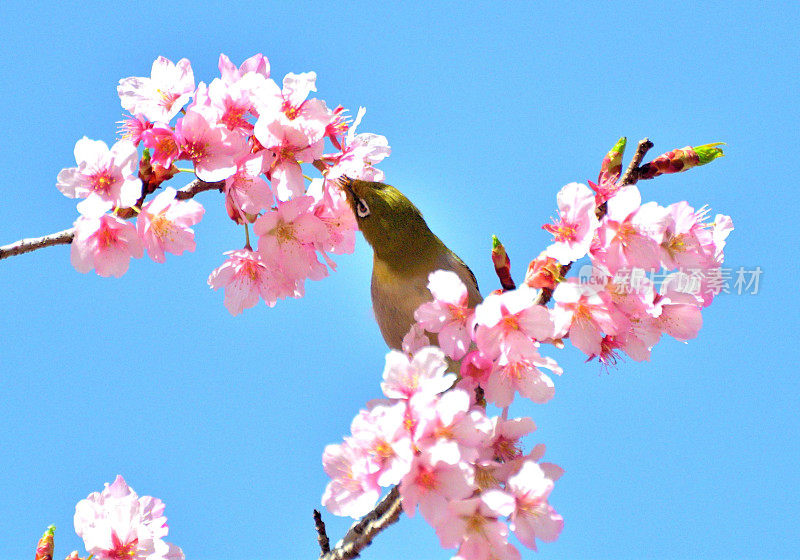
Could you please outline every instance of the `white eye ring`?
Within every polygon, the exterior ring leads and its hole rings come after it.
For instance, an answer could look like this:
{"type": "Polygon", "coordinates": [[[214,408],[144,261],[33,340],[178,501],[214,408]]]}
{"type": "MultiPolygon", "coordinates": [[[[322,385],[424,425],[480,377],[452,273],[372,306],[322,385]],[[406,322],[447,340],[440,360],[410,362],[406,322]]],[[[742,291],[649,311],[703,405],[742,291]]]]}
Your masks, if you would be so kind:
{"type": "Polygon", "coordinates": [[[364,200],[360,198],[357,198],[356,209],[356,213],[359,218],[364,218],[370,215],[370,210],[368,206],[364,200]]]}

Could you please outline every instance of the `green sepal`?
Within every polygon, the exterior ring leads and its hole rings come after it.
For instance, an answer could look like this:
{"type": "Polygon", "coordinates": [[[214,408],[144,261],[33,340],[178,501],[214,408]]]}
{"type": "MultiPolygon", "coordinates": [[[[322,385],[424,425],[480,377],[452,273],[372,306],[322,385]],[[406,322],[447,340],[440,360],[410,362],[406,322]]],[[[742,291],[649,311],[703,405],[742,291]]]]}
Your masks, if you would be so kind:
{"type": "Polygon", "coordinates": [[[699,159],[698,165],[704,165],[724,155],[722,148],[717,147],[725,145],[724,141],[723,142],[711,143],[699,146],[693,148],[699,159]]]}

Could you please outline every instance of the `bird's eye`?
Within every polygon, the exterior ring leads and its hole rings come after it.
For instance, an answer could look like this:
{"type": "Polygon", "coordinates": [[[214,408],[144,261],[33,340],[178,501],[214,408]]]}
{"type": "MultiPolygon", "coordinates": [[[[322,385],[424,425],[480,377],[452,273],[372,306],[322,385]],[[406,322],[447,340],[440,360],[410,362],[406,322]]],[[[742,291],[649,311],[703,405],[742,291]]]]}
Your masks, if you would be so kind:
{"type": "Polygon", "coordinates": [[[370,210],[366,202],[362,198],[357,198],[356,211],[358,218],[364,218],[370,215],[370,210]]]}

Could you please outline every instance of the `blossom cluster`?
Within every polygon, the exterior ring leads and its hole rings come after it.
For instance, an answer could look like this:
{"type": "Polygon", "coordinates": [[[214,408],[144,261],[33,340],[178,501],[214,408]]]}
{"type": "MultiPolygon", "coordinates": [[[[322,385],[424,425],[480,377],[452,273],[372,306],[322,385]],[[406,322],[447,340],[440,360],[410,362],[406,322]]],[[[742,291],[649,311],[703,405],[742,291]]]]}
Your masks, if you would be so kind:
{"type": "Polygon", "coordinates": [[[523,453],[519,439],[536,429],[531,418],[489,417],[473,393],[453,385],[456,375],[447,372],[446,356],[438,347],[424,346],[411,353],[392,351],[387,357],[382,386],[386,399],[373,402],[352,421],[351,434],[343,443],[326,446],[322,463],[331,479],[322,501],[334,514],[360,517],[371,509],[380,495],[380,487],[398,484],[404,512],[413,517],[418,506],[422,517],[434,527],[443,547],[459,549],[458,558],[520,558],[518,550],[508,542],[509,528],[525,546],[536,549],[535,540],[554,541],[561,530],[564,521],[547,502],[555,481],[564,473],[557,465],[540,462],[545,447],[539,444],[528,454],[523,453]]]}
{"type": "MultiPolygon", "coordinates": [[[[184,554],[180,548],[164,540],[168,533],[168,528],[164,514],[165,505],[161,500],[148,496],[138,496],[134,490],[128,486],[123,477],[118,475],[112,484],[106,484],[103,492],[93,492],[85,499],[77,503],[74,519],[75,532],[83,539],[87,551],[98,560],[184,560],[184,554]]],[[[78,559],[77,551],[68,558],[78,559]]]]}
{"type": "MultiPolygon", "coordinates": [[[[523,283],[518,288],[510,274],[510,258],[495,237],[491,257],[503,289],[491,293],[473,309],[468,306],[467,287],[453,271],[437,270],[428,276],[431,299],[414,312],[416,322],[403,340],[403,352],[392,351],[387,355],[382,388],[387,399],[373,402],[355,418],[343,443],[326,447],[322,460],[330,481],[322,501],[335,514],[359,517],[372,508],[383,486],[398,485],[403,510],[413,516],[417,506],[446,548],[458,548],[457,559],[519,558],[519,552],[508,540],[509,528],[523,545],[535,549],[537,539],[551,542],[559,536],[564,522],[547,501],[562,468],[539,461],[544,451],[543,444],[524,455],[518,440],[536,427],[530,418],[507,419],[508,411],[517,394],[542,405],[554,397],[554,382],[542,369],[561,376],[562,370],[554,359],[539,354],[543,343],[561,349],[565,338],[590,357],[608,365],[621,350],[636,360],[649,359],[650,351],[664,332],[683,342],[696,336],[702,322],[701,309],[710,304],[716,291],[696,289],[682,269],[719,270],[726,238],[733,228],[730,217],[718,214],[710,224],[706,208],[696,211],[685,201],[663,208],[653,201],[643,205],[638,187],[620,182],[624,138],[605,156],[598,183],[565,185],[557,195],[559,218],[542,227],[554,236],[553,243],[530,263],[523,283]],[[588,256],[591,261],[589,282],[564,277],[572,264],[588,256]],[[660,287],[647,277],[646,271],[665,270],[660,287]],[[500,416],[488,417],[487,402],[503,409],[500,416]],[[627,277],[638,278],[637,290],[630,290],[627,277]],[[448,372],[447,358],[458,374],[448,372]]],[[[683,156],[686,150],[667,153],[657,161],[683,156]]],[[[704,164],[722,154],[703,152],[704,164]]],[[[661,164],[675,170],[692,167],[661,164]]]]}
{"type": "Polygon", "coordinates": [[[573,183],[561,189],[558,197],[560,217],[556,224],[543,226],[554,234],[554,242],[530,265],[526,284],[532,287],[551,289],[554,302],[553,315],[560,336],[568,336],[572,344],[590,357],[597,357],[606,364],[615,360],[616,352],[621,351],[638,361],[649,359],[651,350],[664,332],[682,341],[694,338],[702,324],[701,310],[710,304],[718,290],[690,282],[682,269],[691,269],[699,272],[695,279],[704,283],[713,282],[714,273],[723,262],[725,241],[734,225],[728,216],[719,214],[709,223],[707,209],[694,210],[685,200],[663,207],[654,202],[642,203],[640,191],[636,185],[625,186],[607,194],[598,188],[594,194],[584,185],[573,183]],[[592,282],[581,282],[576,278],[563,279],[556,269],[588,256],[592,264],[592,282]],[[665,276],[659,287],[647,278],[647,271],[665,270],[665,276]],[[598,219],[595,207],[598,197],[602,202],[602,217],[598,219]],[[631,290],[629,284],[630,277],[637,277],[637,290],[631,290]]]}
{"type": "Polygon", "coordinates": [[[196,249],[192,227],[200,221],[205,210],[199,203],[168,187],[148,202],[146,197],[179,172],[176,161],[191,161],[196,178],[208,183],[224,182],[225,211],[236,224],[252,225],[259,242],[253,251],[248,232],[245,247],[228,252],[226,262],[210,274],[209,286],[225,289],[225,305],[233,315],[263,299],[271,307],[278,299],[303,296],[305,279],[320,279],[336,266],[328,255],[353,252],[356,225],[350,209],[333,180],[342,176],[381,181],[384,174],[373,166],[391,153],[385,136],[355,132],[365,112],[362,107],[351,122],[342,106],[330,110],[323,100],[308,96],[316,90],[316,73],[286,74],[280,87],[270,76],[270,63],[261,53],[236,66],[223,53],[219,60],[220,77],[196,85],[190,62],[184,58],[176,64],[161,56],[153,64],[150,77],[130,77],[119,81],[118,92],[122,106],[132,114],[122,122],[123,137],[110,148],[104,142],[82,138],[75,146],[76,167],[64,169],[58,175],[57,187],[68,197],[81,199],[71,252],[72,264],[81,272],[95,271],[102,276],[120,276],[128,270],[130,258],[141,258],[146,250],[151,259],[163,263],[166,253],[178,254],[196,249]],[[313,164],[324,176],[311,181],[301,165],[313,164]],[[126,219],[136,215],[135,224],[126,219]],[[144,146],[141,158],[137,147],[144,146]]]}

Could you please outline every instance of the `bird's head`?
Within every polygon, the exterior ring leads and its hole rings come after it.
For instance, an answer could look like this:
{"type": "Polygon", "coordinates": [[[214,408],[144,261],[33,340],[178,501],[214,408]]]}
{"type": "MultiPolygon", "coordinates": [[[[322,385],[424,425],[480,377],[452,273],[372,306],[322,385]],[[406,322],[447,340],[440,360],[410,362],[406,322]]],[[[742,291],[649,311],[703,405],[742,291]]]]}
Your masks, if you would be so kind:
{"type": "Polygon", "coordinates": [[[415,253],[427,246],[433,246],[440,242],[430,230],[416,206],[395,187],[382,183],[351,179],[343,176],[338,182],[344,192],[356,218],[359,227],[368,243],[372,246],[377,256],[389,261],[401,258],[408,252],[415,253]]]}

